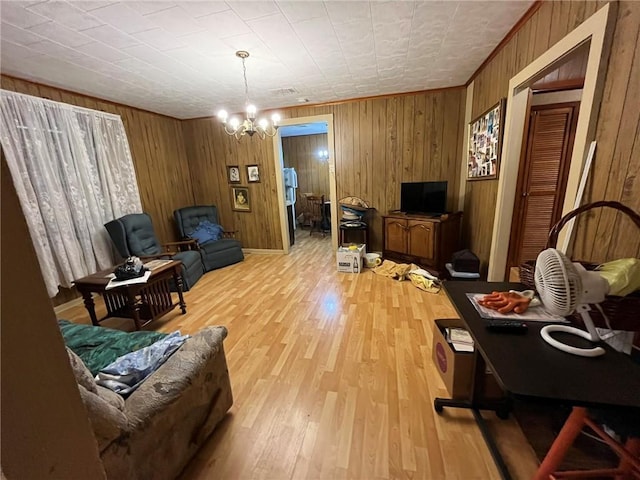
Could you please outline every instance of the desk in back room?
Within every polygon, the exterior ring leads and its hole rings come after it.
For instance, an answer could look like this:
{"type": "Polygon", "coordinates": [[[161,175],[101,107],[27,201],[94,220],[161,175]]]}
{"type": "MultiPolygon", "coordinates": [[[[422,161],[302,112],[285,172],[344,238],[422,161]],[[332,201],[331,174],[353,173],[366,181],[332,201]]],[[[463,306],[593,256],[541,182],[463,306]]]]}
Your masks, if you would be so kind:
{"type": "MultiPolygon", "coordinates": [[[[640,410],[640,365],[633,362],[629,356],[618,352],[605,345],[607,353],[601,357],[589,358],[572,355],[553,348],[540,337],[540,330],[545,323],[527,322],[530,330],[524,335],[491,332],[485,328],[486,320],[482,319],[467,297],[466,293],[489,293],[493,291],[524,290],[521,284],[451,281],[445,283],[445,290],[475,342],[475,378],[481,378],[486,364],[509,398],[581,407],[611,408],[619,412],[640,410]]],[[[494,459],[504,478],[510,478],[507,468],[479,413],[480,409],[500,410],[504,405],[487,403],[477,396],[477,390],[472,388],[471,397],[466,401],[438,398],[433,402],[437,412],[444,407],[468,408],[472,410],[494,459]]]]}

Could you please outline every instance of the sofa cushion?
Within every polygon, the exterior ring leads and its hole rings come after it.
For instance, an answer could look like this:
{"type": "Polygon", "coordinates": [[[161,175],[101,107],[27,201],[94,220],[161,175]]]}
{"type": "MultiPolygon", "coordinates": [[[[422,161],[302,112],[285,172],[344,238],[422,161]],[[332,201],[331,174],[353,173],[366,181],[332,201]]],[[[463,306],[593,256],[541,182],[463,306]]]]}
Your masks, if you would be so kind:
{"type": "Polygon", "coordinates": [[[92,393],[97,393],[97,385],[91,373],[79,357],[70,349],[66,347],[67,352],[72,369],[77,383],[92,393]]]}
{"type": "Polygon", "coordinates": [[[225,238],[215,242],[208,243],[202,246],[202,250],[207,254],[215,252],[219,252],[230,249],[241,249],[241,244],[238,240],[229,238],[225,238]]]}

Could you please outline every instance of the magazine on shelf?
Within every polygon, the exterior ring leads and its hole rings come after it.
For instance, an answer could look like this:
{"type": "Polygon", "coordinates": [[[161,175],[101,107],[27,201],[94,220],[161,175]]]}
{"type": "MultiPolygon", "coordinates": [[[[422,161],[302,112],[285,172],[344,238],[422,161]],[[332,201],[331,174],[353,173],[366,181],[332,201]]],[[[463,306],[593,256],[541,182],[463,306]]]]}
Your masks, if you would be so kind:
{"type": "Polygon", "coordinates": [[[456,352],[474,352],[474,342],[471,336],[467,330],[463,328],[455,327],[449,327],[445,329],[445,338],[451,345],[456,352]]]}
{"type": "Polygon", "coordinates": [[[492,309],[483,306],[478,303],[480,299],[487,295],[486,293],[466,293],[469,300],[478,312],[481,318],[488,319],[495,319],[516,320],[525,321],[548,322],[557,322],[568,323],[568,320],[562,317],[549,313],[542,305],[530,306],[524,313],[520,314],[512,312],[504,314],[492,309]]]}
{"type": "Polygon", "coordinates": [[[118,280],[115,278],[115,274],[111,274],[107,276],[110,280],[108,284],[106,285],[105,290],[107,290],[123,286],[135,284],[146,283],[151,275],[151,271],[147,270],[142,276],[136,278],[125,280],[118,280]]]}

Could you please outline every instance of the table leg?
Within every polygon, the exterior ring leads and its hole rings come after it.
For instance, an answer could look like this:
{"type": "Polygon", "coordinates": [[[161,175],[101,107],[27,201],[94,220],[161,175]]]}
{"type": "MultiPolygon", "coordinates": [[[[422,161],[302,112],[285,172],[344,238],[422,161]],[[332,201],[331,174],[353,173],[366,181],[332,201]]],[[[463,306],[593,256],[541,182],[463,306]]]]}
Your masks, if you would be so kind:
{"type": "Polygon", "coordinates": [[[83,291],[82,294],[84,302],[84,305],[89,314],[91,321],[94,326],[100,326],[95,312],[95,304],[93,300],[92,293],[90,292],[83,291]]]}
{"type": "Polygon", "coordinates": [[[507,419],[511,408],[511,403],[509,399],[503,400],[482,400],[479,388],[485,377],[486,364],[483,358],[476,349],[474,354],[473,379],[468,400],[466,399],[434,398],[434,408],[436,412],[441,413],[444,407],[448,407],[470,409],[479,428],[492,457],[503,480],[511,480],[511,476],[503,457],[482,416],[479,410],[493,410],[500,419],[507,419]]]}
{"type": "Polygon", "coordinates": [[[179,269],[181,268],[179,267],[174,270],[174,279],[176,286],[177,291],[179,298],[179,303],[182,314],[186,314],[186,304],[184,300],[183,291],[183,279],[179,269]]]}
{"type": "Polygon", "coordinates": [[[584,426],[584,421],[587,416],[587,409],[584,407],[573,407],[572,411],[542,462],[533,480],[545,480],[549,479],[551,474],[556,471],[569,449],[584,426]]]}
{"type": "Polygon", "coordinates": [[[136,330],[140,330],[142,326],[140,316],[140,306],[137,300],[136,295],[133,291],[133,289],[127,288],[127,303],[128,309],[131,313],[135,326],[136,330]]]}

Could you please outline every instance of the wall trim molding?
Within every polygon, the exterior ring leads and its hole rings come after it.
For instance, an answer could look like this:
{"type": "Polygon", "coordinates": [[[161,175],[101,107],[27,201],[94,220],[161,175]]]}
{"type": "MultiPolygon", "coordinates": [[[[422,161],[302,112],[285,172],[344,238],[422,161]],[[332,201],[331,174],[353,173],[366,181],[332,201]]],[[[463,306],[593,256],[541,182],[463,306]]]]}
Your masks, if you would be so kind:
{"type": "Polygon", "coordinates": [[[281,249],[262,249],[246,248],[242,248],[243,253],[250,254],[268,255],[285,254],[285,251],[281,249]]]}
{"type": "Polygon", "coordinates": [[[75,307],[83,304],[83,298],[80,296],[65,303],[58,305],[54,307],[54,311],[57,315],[67,310],[67,309],[75,307]]]}

